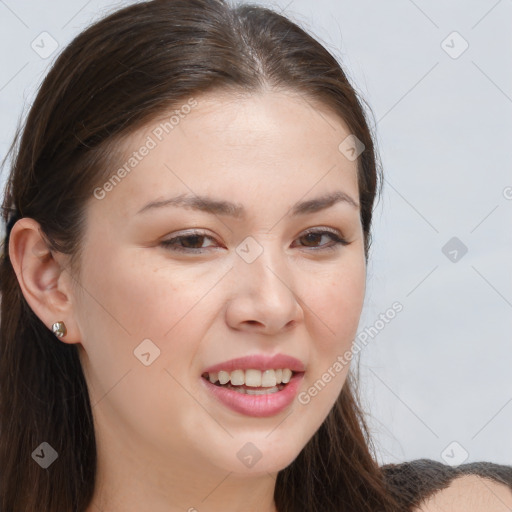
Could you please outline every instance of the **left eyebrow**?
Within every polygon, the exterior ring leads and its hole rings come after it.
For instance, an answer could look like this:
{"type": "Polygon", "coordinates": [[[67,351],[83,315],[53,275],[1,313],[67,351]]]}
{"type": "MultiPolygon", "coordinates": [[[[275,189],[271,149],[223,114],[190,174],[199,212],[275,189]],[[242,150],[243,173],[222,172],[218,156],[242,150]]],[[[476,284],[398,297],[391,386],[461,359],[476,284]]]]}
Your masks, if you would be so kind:
{"type": "MultiPolygon", "coordinates": [[[[212,214],[230,216],[238,219],[246,217],[246,211],[242,205],[227,201],[216,200],[207,196],[187,196],[182,194],[168,199],[152,201],[141,208],[137,213],[138,214],[154,209],[171,206],[176,207],[186,207],[212,214]]],[[[342,191],[336,191],[313,199],[296,203],[292,208],[291,216],[294,216],[314,213],[328,208],[340,202],[347,204],[355,208],[359,208],[359,204],[349,195],[342,191]]]]}

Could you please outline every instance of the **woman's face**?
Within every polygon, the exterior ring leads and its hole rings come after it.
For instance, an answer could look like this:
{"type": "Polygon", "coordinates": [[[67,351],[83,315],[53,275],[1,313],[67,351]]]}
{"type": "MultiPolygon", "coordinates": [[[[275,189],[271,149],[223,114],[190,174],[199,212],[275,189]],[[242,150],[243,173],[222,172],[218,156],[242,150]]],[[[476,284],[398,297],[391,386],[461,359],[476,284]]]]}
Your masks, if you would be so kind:
{"type": "MultiPolygon", "coordinates": [[[[351,133],[338,117],[288,93],[269,93],[243,97],[214,93],[195,98],[169,123],[172,112],[144,128],[126,141],[126,159],[110,173],[122,177],[96,191],[88,206],[80,284],[76,289],[74,316],[80,336],[80,354],[90,392],[101,464],[110,459],[110,464],[136,462],[150,468],[179,467],[182,474],[207,472],[217,477],[227,471],[242,474],[276,472],[291,463],[324,420],[340,392],[349,370],[343,355],[349,349],[356,334],[364,297],[366,271],[357,179],[357,160],[347,157],[338,147],[351,133]],[[239,372],[244,369],[292,369],[297,373],[282,391],[258,396],[213,385],[204,375],[209,368],[227,371],[234,380],[245,377],[249,391],[266,389],[254,386],[261,372],[239,372]],[[178,197],[183,201],[158,207],[146,205],[178,197]],[[338,201],[314,202],[337,193],[338,201]],[[256,359],[230,364],[230,360],[247,357],[256,359]],[[216,203],[208,210],[203,197],[216,203]],[[337,237],[346,239],[347,245],[336,243],[337,237]],[[275,355],[294,358],[295,363],[275,355]]],[[[275,372],[263,372],[264,386],[272,386],[275,372]]]]}

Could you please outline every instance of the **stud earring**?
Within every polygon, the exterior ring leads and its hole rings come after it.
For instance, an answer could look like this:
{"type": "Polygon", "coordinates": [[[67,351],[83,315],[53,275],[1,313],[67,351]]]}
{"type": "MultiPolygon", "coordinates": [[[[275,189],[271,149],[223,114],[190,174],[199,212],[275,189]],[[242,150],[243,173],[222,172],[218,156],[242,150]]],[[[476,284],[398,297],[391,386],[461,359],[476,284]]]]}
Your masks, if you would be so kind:
{"type": "Polygon", "coordinates": [[[52,327],[52,330],[55,335],[59,337],[65,336],[67,331],[63,321],[59,321],[55,323],[54,323],[52,327]]]}

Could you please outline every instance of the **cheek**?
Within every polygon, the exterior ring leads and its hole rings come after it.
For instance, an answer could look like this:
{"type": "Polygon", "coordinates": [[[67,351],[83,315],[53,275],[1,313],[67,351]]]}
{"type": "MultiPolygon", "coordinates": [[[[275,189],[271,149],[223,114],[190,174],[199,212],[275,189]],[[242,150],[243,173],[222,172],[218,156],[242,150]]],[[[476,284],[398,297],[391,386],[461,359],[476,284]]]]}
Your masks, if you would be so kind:
{"type": "Polygon", "coordinates": [[[340,265],[322,279],[317,279],[317,286],[310,286],[306,302],[310,308],[305,308],[305,312],[309,315],[311,340],[310,367],[302,388],[302,393],[298,397],[298,401],[311,418],[319,426],[336,400],[346,380],[352,360],[351,347],[356,336],[364,300],[366,275],[364,260],[355,259],[353,264],[340,265]]]}
{"type": "Polygon", "coordinates": [[[191,425],[198,414],[202,414],[193,397],[183,389],[182,382],[187,389],[191,364],[208,327],[208,291],[214,297],[214,287],[224,272],[214,273],[202,271],[186,272],[170,265],[151,265],[142,261],[136,266],[135,260],[123,257],[110,257],[107,262],[89,262],[91,271],[84,277],[84,286],[87,290],[80,308],[80,321],[85,337],[84,342],[87,358],[84,363],[92,404],[100,403],[95,410],[103,422],[113,422],[144,433],[145,438],[153,439],[167,433],[166,439],[176,440],[185,430],[178,425],[191,425]],[[146,367],[134,353],[145,339],[151,340],[158,352],[149,344],[151,364],[146,367]],[[181,424],[171,421],[180,410],[181,424]]]}
{"type": "Polygon", "coordinates": [[[112,252],[107,259],[89,258],[83,277],[84,292],[77,304],[77,313],[82,335],[82,342],[95,374],[95,380],[101,381],[101,388],[108,388],[131,367],[137,368],[142,365],[133,352],[148,338],[160,351],[158,365],[163,367],[166,359],[176,360],[180,358],[186,361],[194,349],[194,329],[201,329],[201,322],[192,319],[200,310],[196,307],[211,286],[212,276],[205,276],[200,280],[191,278],[191,274],[162,266],[152,265],[133,254],[116,254],[112,252]]]}
{"type": "Polygon", "coordinates": [[[109,258],[109,264],[104,261],[90,263],[95,273],[88,276],[89,296],[88,301],[95,317],[110,331],[109,336],[115,331],[123,338],[131,337],[134,341],[153,336],[160,339],[171,334],[178,325],[189,316],[205,294],[216,282],[211,274],[200,275],[200,272],[188,272],[164,261],[147,257],[143,260],[141,252],[139,259],[130,254],[109,258]]]}
{"type": "Polygon", "coordinates": [[[84,345],[90,362],[92,387],[99,383],[98,393],[111,388],[128,370],[132,371],[128,379],[133,380],[140,370],[147,370],[139,387],[155,386],[148,377],[160,372],[160,377],[178,393],[179,387],[169,374],[183,382],[187,379],[208,330],[222,301],[222,278],[229,270],[230,265],[218,265],[213,272],[211,266],[200,265],[185,267],[161,258],[150,258],[147,250],[131,249],[118,255],[114,253],[105,261],[90,261],[88,268],[92,269],[86,279],[89,293],[80,314],[85,336],[84,345]],[[150,350],[150,358],[156,357],[149,367],[143,366],[137,356],[148,352],[147,346],[150,350]]]}
{"type": "Polygon", "coordinates": [[[341,266],[322,278],[317,278],[315,283],[310,283],[303,295],[306,306],[305,313],[312,315],[312,320],[320,331],[316,337],[320,344],[323,354],[331,354],[350,345],[356,334],[364,301],[366,276],[364,264],[341,266]]]}

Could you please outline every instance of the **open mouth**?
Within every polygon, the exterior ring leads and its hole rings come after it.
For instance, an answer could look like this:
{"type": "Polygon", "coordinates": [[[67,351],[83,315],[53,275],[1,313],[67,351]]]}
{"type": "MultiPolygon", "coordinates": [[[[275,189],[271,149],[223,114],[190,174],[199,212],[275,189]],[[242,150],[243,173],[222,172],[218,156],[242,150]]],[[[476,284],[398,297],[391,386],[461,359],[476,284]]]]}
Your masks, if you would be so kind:
{"type": "Polygon", "coordinates": [[[203,372],[201,376],[207,392],[218,402],[237,413],[247,416],[260,418],[273,416],[281,413],[291,406],[297,395],[304,376],[304,371],[293,371],[289,369],[281,370],[268,369],[262,370],[249,369],[245,370],[237,369],[233,371],[203,372]]]}
{"type": "Polygon", "coordinates": [[[231,390],[242,394],[255,395],[263,395],[276,393],[283,390],[296,373],[288,369],[280,369],[278,370],[267,370],[262,372],[258,370],[236,370],[233,372],[222,372],[203,373],[202,378],[208,381],[215,386],[231,390]]]}

